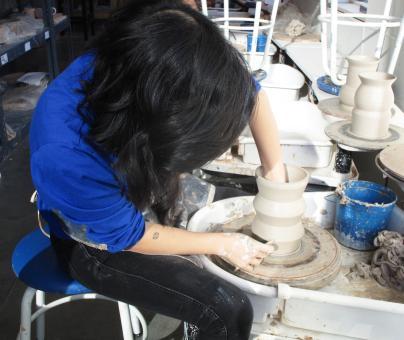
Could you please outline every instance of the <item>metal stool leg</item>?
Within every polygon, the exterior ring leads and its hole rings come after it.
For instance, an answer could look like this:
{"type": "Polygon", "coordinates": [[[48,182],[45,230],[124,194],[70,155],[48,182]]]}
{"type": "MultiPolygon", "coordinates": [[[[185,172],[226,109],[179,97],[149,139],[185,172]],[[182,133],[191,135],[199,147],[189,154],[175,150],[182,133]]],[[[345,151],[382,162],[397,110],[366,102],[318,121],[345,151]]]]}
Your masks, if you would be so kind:
{"type": "Polygon", "coordinates": [[[134,307],[130,305],[129,306],[129,310],[130,314],[131,322],[133,333],[134,334],[137,336],[139,336],[142,332],[142,330],[140,322],[137,316],[137,309],[134,307]]]}
{"type": "Polygon", "coordinates": [[[147,339],[148,333],[147,324],[142,314],[136,307],[129,305],[129,310],[130,314],[133,333],[137,336],[143,335],[142,336],[142,340],[143,340],[147,339]]]}
{"type": "MultiPolygon", "coordinates": [[[[45,334],[45,318],[44,313],[52,308],[71,301],[82,299],[94,299],[98,298],[102,299],[111,300],[109,298],[93,293],[68,296],[52,302],[47,305],[45,303],[45,293],[30,287],[28,287],[24,293],[21,303],[21,320],[19,332],[17,336],[17,340],[31,340],[31,320],[36,320],[37,330],[36,334],[38,340],[44,340],[45,334]],[[38,310],[32,315],[32,304],[34,296],[36,296],[36,306],[38,310]]],[[[147,325],[143,316],[137,308],[117,300],[121,321],[122,331],[124,340],[134,340],[134,334],[138,335],[142,334],[142,338],[143,340],[147,339],[147,325]]]]}
{"type": "Polygon", "coordinates": [[[147,339],[147,324],[145,319],[138,309],[134,306],[129,306],[129,310],[130,316],[132,323],[132,327],[133,333],[138,337],[141,333],[142,335],[142,340],[147,339]]]}
{"type": "Polygon", "coordinates": [[[185,321],[183,325],[184,329],[184,340],[189,340],[188,333],[188,323],[186,322],[185,321]]]}
{"type": "Polygon", "coordinates": [[[128,305],[122,302],[118,301],[118,304],[121,321],[123,337],[124,340],[133,340],[133,336],[132,329],[130,314],[128,305]]]}
{"type": "MultiPolygon", "coordinates": [[[[45,314],[42,314],[37,318],[36,323],[36,330],[37,340],[44,340],[45,338],[45,314]]],[[[45,305],[45,293],[42,291],[37,290],[36,295],[36,304],[37,310],[45,305]]]]}
{"type": "Polygon", "coordinates": [[[32,302],[36,292],[36,290],[30,287],[28,287],[25,292],[22,299],[21,306],[21,319],[19,335],[18,339],[21,340],[30,340],[31,334],[31,322],[32,302]]]}

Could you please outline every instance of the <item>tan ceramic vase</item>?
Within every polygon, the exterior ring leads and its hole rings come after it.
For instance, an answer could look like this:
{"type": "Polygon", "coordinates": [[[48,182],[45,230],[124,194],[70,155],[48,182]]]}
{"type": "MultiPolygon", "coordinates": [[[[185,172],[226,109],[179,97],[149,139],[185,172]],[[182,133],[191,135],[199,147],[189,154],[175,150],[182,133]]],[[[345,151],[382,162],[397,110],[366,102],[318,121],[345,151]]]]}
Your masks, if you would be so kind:
{"type": "Polygon", "coordinates": [[[283,256],[293,253],[299,249],[304,232],[301,220],[303,214],[305,210],[305,205],[303,197],[303,193],[308,183],[309,175],[304,169],[292,166],[286,166],[289,180],[287,183],[283,183],[273,182],[262,177],[262,167],[259,167],[256,172],[258,189],[259,191],[254,200],[254,207],[256,212],[256,216],[252,224],[252,232],[261,238],[268,241],[272,240],[276,244],[277,248],[273,255],[283,256]]]}
{"type": "Polygon", "coordinates": [[[359,78],[359,74],[365,72],[376,71],[379,61],[380,60],[374,57],[359,55],[353,55],[348,57],[347,58],[348,64],[348,68],[347,79],[346,84],[341,87],[340,94],[340,107],[343,111],[351,113],[354,105],[354,100],[355,94],[361,83],[359,78]]]}
{"type": "Polygon", "coordinates": [[[394,95],[392,85],[397,78],[390,74],[382,72],[368,72],[360,74],[361,84],[356,93],[355,100],[355,105],[352,114],[352,118],[351,133],[358,137],[370,140],[379,140],[389,137],[389,127],[392,113],[391,110],[394,105],[394,95]]]}

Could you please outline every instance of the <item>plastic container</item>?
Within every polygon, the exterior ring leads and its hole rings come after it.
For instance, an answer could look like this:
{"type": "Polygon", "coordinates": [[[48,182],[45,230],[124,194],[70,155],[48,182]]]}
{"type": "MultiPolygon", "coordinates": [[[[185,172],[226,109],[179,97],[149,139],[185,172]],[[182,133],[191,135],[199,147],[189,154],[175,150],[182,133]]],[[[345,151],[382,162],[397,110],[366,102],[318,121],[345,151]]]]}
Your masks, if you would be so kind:
{"type": "Polygon", "coordinates": [[[336,191],[340,198],[336,208],[336,218],[334,226],[335,236],[338,241],[343,245],[356,250],[369,250],[374,249],[373,241],[380,231],[387,229],[389,221],[397,199],[396,194],[390,189],[379,184],[365,181],[347,181],[340,186],[336,191]]]}
{"type": "MultiPolygon", "coordinates": [[[[284,161],[286,164],[308,168],[324,168],[330,165],[333,152],[333,145],[325,134],[324,130],[328,123],[323,117],[322,113],[318,110],[317,106],[309,102],[301,101],[290,101],[292,102],[278,103],[271,102],[272,109],[278,126],[284,161]]],[[[257,147],[251,135],[250,130],[246,130],[239,139],[239,154],[245,163],[259,165],[261,164],[257,147]]]]}
{"type": "Polygon", "coordinates": [[[251,53],[252,35],[251,33],[239,32],[233,31],[230,36],[230,41],[235,48],[238,49],[250,66],[251,70],[264,69],[267,73],[271,66],[273,58],[277,51],[277,49],[275,45],[271,43],[269,47],[267,58],[265,64],[263,64],[263,61],[265,46],[267,40],[267,36],[261,33],[258,38],[257,45],[257,50],[255,53],[251,53]]]}
{"type": "MultiPolygon", "coordinates": [[[[261,34],[258,36],[257,43],[257,47],[256,52],[264,52],[267,40],[267,36],[265,34],[261,34]]],[[[247,37],[247,51],[249,52],[251,51],[252,39],[252,35],[250,32],[247,37]]]]}
{"type": "Polygon", "coordinates": [[[260,82],[261,86],[266,92],[271,103],[277,103],[275,102],[284,103],[290,101],[295,101],[299,99],[299,92],[305,83],[305,79],[302,73],[290,66],[283,64],[272,64],[266,70],[268,75],[267,78],[260,82]]]}

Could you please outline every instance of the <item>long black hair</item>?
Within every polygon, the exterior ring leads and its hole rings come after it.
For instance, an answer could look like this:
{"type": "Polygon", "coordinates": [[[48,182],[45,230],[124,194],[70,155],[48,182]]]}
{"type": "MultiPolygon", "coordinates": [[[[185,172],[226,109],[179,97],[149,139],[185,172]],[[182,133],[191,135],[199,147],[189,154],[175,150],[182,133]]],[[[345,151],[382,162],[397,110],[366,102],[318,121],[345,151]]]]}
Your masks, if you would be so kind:
{"type": "Polygon", "coordinates": [[[226,151],[236,139],[248,122],[255,105],[256,91],[254,83],[242,57],[224,38],[215,24],[198,12],[185,5],[180,1],[138,0],[132,2],[118,13],[107,28],[94,42],[91,47],[94,54],[93,75],[89,81],[83,83],[84,99],[79,108],[89,121],[90,129],[87,139],[101,150],[115,156],[114,168],[128,198],[140,209],[156,205],[159,212],[166,212],[174,202],[178,191],[178,175],[199,167],[226,151]]]}

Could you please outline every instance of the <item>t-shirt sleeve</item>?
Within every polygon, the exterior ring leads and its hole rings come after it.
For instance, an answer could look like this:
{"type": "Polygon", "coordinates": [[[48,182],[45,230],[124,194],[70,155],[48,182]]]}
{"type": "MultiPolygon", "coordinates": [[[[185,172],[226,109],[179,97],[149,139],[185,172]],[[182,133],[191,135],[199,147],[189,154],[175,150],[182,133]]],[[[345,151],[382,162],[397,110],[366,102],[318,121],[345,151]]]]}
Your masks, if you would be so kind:
{"type": "Polygon", "coordinates": [[[97,154],[61,144],[48,144],[35,151],[31,157],[31,172],[34,183],[39,195],[40,209],[51,211],[64,221],[68,227],[76,230],[87,242],[104,245],[109,252],[116,252],[130,248],[143,236],[145,228],[145,222],[142,214],[124,195],[111,167],[97,154]]]}
{"type": "Polygon", "coordinates": [[[257,94],[261,89],[261,86],[259,82],[253,77],[254,84],[255,84],[257,94]]]}

